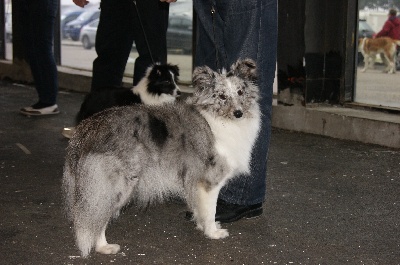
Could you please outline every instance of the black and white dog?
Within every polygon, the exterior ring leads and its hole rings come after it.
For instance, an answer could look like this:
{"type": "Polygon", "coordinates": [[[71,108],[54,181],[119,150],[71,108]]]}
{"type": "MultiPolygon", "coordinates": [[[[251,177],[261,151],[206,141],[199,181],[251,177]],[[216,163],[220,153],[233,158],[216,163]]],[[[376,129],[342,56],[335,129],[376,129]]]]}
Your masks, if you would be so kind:
{"type": "Polygon", "coordinates": [[[116,87],[103,87],[91,92],[86,96],[76,117],[76,124],[78,124],[84,119],[88,118],[94,114],[109,108],[117,106],[123,106],[141,103],[147,105],[161,105],[159,104],[174,102],[181,93],[177,85],[179,74],[179,69],[177,65],[167,64],[154,64],[148,68],[145,75],[137,85],[132,88],[116,87]]]}

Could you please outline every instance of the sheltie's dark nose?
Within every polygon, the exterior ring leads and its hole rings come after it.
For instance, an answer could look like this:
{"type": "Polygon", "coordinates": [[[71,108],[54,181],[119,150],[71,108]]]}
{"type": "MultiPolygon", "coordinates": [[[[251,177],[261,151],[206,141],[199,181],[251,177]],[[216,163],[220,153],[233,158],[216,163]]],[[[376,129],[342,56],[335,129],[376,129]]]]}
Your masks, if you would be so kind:
{"type": "Polygon", "coordinates": [[[181,96],[181,91],[179,90],[177,90],[176,94],[178,97],[181,96]]]}
{"type": "Polygon", "coordinates": [[[243,114],[241,110],[235,110],[233,113],[236,118],[241,118],[243,114]]]}

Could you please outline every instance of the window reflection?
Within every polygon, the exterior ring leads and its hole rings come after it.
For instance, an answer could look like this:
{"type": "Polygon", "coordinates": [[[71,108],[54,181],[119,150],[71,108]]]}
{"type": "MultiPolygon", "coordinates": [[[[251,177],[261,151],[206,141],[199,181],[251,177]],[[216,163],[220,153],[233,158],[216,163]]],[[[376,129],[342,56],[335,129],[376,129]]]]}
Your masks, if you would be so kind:
{"type": "MultiPolygon", "coordinates": [[[[387,62],[385,58],[381,56],[381,52],[377,52],[372,58],[376,61],[369,60],[370,67],[364,71],[365,62],[361,51],[363,41],[374,39],[376,34],[381,30],[388,17],[389,9],[394,8],[400,10],[395,6],[387,2],[375,0],[376,1],[363,1],[359,0],[359,9],[358,38],[362,40],[358,44],[357,71],[356,90],[355,88],[354,100],[356,103],[372,105],[393,108],[400,108],[400,92],[398,84],[400,80],[400,73],[395,74],[387,73],[387,62]]],[[[398,52],[398,46],[397,50],[394,54],[394,59],[395,69],[399,72],[400,66],[398,52]]],[[[396,15],[400,15],[399,11],[396,15]]]]}

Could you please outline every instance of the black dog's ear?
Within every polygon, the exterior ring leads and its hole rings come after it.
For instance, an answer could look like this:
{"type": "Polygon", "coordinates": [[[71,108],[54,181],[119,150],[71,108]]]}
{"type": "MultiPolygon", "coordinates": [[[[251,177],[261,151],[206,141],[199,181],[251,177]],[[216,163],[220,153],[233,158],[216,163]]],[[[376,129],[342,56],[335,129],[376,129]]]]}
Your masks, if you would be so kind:
{"type": "Polygon", "coordinates": [[[179,76],[179,70],[180,70],[178,66],[176,65],[168,64],[169,69],[170,69],[175,76],[179,76]]]}
{"type": "Polygon", "coordinates": [[[161,63],[157,62],[147,68],[147,72],[149,76],[157,77],[161,76],[160,65],[160,64],[161,63]]]}
{"type": "Polygon", "coordinates": [[[230,73],[227,75],[232,74],[238,76],[244,79],[252,81],[256,81],[257,79],[257,69],[255,61],[251,59],[247,58],[242,60],[240,59],[235,63],[231,65],[230,73]]]}
{"type": "Polygon", "coordinates": [[[193,76],[193,85],[198,88],[202,88],[207,87],[213,84],[214,83],[213,81],[215,78],[215,72],[207,66],[200,66],[202,67],[197,67],[194,69],[193,76]]]}

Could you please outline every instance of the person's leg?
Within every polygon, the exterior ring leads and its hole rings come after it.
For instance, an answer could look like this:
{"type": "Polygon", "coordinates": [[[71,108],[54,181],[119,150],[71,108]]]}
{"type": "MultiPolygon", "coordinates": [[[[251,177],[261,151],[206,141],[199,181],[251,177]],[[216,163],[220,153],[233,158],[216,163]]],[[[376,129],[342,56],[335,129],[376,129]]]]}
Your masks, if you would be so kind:
{"type": "Polygon", "coordinates": [[[218,44],[218,51],[220,64],[228,67],[239,58],[253,58],[257,63],[261,96],[260,104],[263,117],[261,130],[253,150],[250,176],[240,176],[232,180],[221,190],[220,198],[229,203],[240,205],[252,205],[262,203],[265,197],[266,183],[266,164],[270,137],[273,83],[275,71],[276,59],[277,25],[277,0],[250,0],[246,1],[234,0],[217,0],[215,4],[216,13],[214,21],[211,20],[211,11],[208,3],[194,0],[194,5],[198,16],[200,37],[197,38],[196,65],[206,64],[214,69],[216,61],[214,39],[218,44]]]}
{"type": "Polygon", "coordinates": [[[42,1],[27,1],[26,6],[26,15],[25,25],[26,33],[24,35],[28,60],[34,80],[39,99],[39,102],[32,107],[36,108],[44,108],[56,104],[58,90],[57,67],[55,62],[53,50],[54,30],[55,20],[58,9],[59,0],[44,0],[42,1]]]}
{"type": "Polygon", "coordinates": [[[102,0],[100,5],[101,11],[100,16],[100,20],[97,31],[95,47],[97,53],[97,57],[93,62],[93,72],[91,90],[96,90],[96,88],[110,86],[121,86],[124,73],[128,57],[132,48],[133,40],[133,23],[134,5],[132,0],[120,0],[116,1],[112,0],[102,0]]]}
{"type": "Polygon", "coordinates": [[[167,53],[166,36],[168,24],[169,4],[161,2],[158,0],[137,0],[137,7],[140,15],[141,23],[140,23],[135,9],[134,28],[134,36],[136,48],[139,54],[139,58],[136,58],[134,72],[134,78],[133,85],[137,84],[145,74],[147,68],[154,62],[158,62],[163,64],[167,62],[167,53]],[[142,24],[147,38],[148,44],[146,42],[141,24],[142,24]],[[151,53],[148,51],[150,47],[151,53]]]}
{"type": "Polygon", "coordinates": [[[238,57],[255,59],[257,63],[259,79],[259,86],[261,94],[260,104],[262,115],[262,120],[261,129],[252,154],[251,167],[251,176],[240,176],[232,180],[221,192],[220,198],[228,202],[243,205],[251,205],[264,202],[266,187],[266,168],[271,129],[271,122],[273,83],[275,74],[277,37],[277,0],[252,0],[247,2],[245,6],[240,6],[240,1],[229,1],[232,5],[232,9],[241,10],[241,15],[234,11],[234,15],[229,15],[230,11],[228,10],[224,19],[228,25],[225,29],[224,41],[228,58],[228,64],[233,63],[238,57]],[[235,39],[233,36],[244,36],[241,38],[236,38],[237,42],[231,41],[235,39]],[[246,24],[241,22],[246,20],[246,24]],[[241,27],[238,23],[242,23],[241,27]]]}
{"type": "Polygon", "coordinates": [[[223,67],[227,68],[224,61],[225,55],[225,50],[223,47],[223,43],[221,43],[223,32],[223,22],[219,16],[216,13],[213,20],[212,17],[211,10],[213,5],[211,1],[193,0],[193,5],[196,12],[197,17],[197,21],[196,50],[194,61],[195,66],[202,66],[206,65],[215,71],[223,67]],[[221,56],[222,52],[224,56],[221,56]],[[216,58],[218,53],[218,59],[216,58]],[[216,43],[220,43],[217,45],[216,43]]]}

